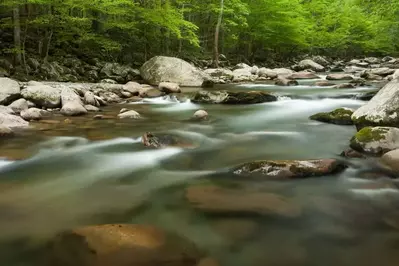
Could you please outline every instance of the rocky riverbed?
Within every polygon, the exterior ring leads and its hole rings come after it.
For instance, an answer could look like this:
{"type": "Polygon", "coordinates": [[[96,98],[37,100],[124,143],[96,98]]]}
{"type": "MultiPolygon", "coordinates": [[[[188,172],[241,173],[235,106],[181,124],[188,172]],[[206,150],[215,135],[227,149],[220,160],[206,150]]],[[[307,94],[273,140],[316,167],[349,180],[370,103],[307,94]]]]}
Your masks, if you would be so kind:
{"type": "Polygon", "coordinates": [[[201,70],[175,59],[155,58],[143,66],[141,75],[145,82],[125,81],[122,85],[110,81],[99,83],[73,83],[42,81],[21,82],[8,78],[0,78],[0,120],[1,124],[0,155],[0,229],[0,262],[5,265],[88,266],[125,266],[176,265],[180,266],[249,265],[345,265],[351,266],[398,265],[397,251],[399,218],[396,207],[399,203],[397,175],[398,148],[397,105],[399,85],[395,75],[396,58],[354,60],[340,64],[313,58],[286,69],[266,69],[240,64],[233,69],[201,70]]]}

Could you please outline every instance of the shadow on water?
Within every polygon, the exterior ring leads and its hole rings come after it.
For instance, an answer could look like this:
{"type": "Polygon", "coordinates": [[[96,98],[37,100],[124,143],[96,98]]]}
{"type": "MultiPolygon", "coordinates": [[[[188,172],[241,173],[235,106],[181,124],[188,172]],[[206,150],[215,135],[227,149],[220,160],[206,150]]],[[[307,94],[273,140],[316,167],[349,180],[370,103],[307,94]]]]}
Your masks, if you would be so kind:
{"type": "MultiPolygon", "coordinates": [[[[334,158],[348,146],[348,141],[355,131],[354,127],[330,125],[308,120],[309,115],[342,107],[356,108],[365,103],[352,99],[317,99],[317,94],[323,91],[304,85],[289,92],[300,94],[306,89],[313,99],[282,99],[278,102],[246,106],[196,105],[187,100],[181,102],[171,98],[153,99],[143,103],[106,107],[102,113],[115,117],[122,107],[138,110],[146,118],[142,121],[93,120],[89,117],[76,118],[70,123],[64,123],[62,117],[54,117],[52,123],[35,125],[43,130],[28,133],[2,144],[2,155],[6,156],[8,151],[22,152],[23,161],[0,161],[0,264],[12,266],[23,265],[34,266],[36,251],[49,239],[62,230],[84,225],[108,223],[136,223],[153,224],[188,237],[225,265],[309,266],[328,265],[358,266],[398,265],[399,227],[399,197],[395,182],[387,178],[363,179],[356,167],[350,167],[343,174],[303,180],[277,181],[239,178],[231,173],[231,167],[242,163],[259,160],[334,158]],[[283,197],[284,207],[295,211],[295,215],[277,215],[283,206],[271,205],[266,214],[256,209],[251,211],[211,212],[197,207],[190,202],[189,187],[220,187],[231,205],[255,204],[249,200],[272,195],[283,197]],[[196,144],[197,148],[185,149],[178,147],[155,149],[143,147],[140,136],[147,131],[156,132],[167,132],[183,136],[196,144]],[[196,124],[186,122],[194,110],[205,108],[211,116],[209,122],[196,124]]],[[[256,89],[274,90],[280,93],[285,88],[257,85],[256,89]]],[[[369,161],[354,161],[354,166],[364,167],[369,161]]],[[[253,89],[253,86],[237,86],[232,89],[253,89]]],[[[200,195],[198,200],[206,202],[208,194],[200,195]]],[[[337,95],[343,92],[334,90],[332,94],[337,95]]]]}

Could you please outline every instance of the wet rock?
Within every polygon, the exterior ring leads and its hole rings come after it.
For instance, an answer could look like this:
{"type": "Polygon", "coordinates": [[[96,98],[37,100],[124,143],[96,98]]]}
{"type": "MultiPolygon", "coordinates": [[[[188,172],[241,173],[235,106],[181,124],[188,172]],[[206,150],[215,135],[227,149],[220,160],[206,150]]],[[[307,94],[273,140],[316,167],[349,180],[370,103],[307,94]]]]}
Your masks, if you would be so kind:
{"type": "Polygon", "coordinates": [[[28,103],[25,99],[21,98],[11,103],[9,106],[15,113],[19,113],[24,110],[27,110],[29,107],[28,103]]]}
{"type": "Polygon", "coordinates": [[[317,72],[321,72],[325,71],[325,67],[317,63],[312,60],[308,59],[300,61],[298,65],[301,70],[309,69],[313,70],[317,72]]]}
{"type": "Polygon", "coordinates": [[[85,105],[84,108],[89,112],[98,112],[101,110],[97,107],[92,105],[85,105]]]}
{"type": "Polygon", "coordinates": [[[100,105],[96,99],[94,93],[90,91],[86,91],[84,95],[84,100],[86,104],[94,106],[98,106],[100,105]]]}
{"type": "Polygon", "coordinates": [[[253,91],[245,92],[220,91],[219,91],[198,91],[191,100],[195,103],[214,104],[253,104],[267,102],[276,101],[277,97],[268,93],[264,92],[253,91]]]}
{"type": "Polygon", "coordinates": [[[266,68],[262,67],[264,68],[260,68],[258,72],[258,76],[261,77],[267,78],[270,79],[274,79],[278,77],[278,75],[277,71],[275,71],[271,69],[266,68]]]}
{"type": "Polygon", "coordinates": [[[0,105],[6,105],[12,103],[12,102],[20,97],[20,86],[17,81],[4,77],[0,77],[0,105]]]}
{"type": "Polygon", "coordinates": [[[26,88],[21,91],[22,96],[27,100],[32,102],[38,106],[40,107],[51,108],[56,108],[60,106],[61,104],[61,89],[59,88],[54,88],[47,85],[39,84],[31,85],[27,84],[29,85],[26,88]]]}
{"type": "Polygon", "coordinates": [[[126,111],[122,109],[120,113],[119,115],[118,113],[118,118],[123,119],[140,119],[141,117],[139,113],[133,110],[126,110],[126,111]]]}
{"type": "Polygon", "coordinates": [[[43,116],[42,115],[43,110],[36,108],[28,108],[30,109],[23,110],[20,114],[22,118],[28,121],[37,120],[41,120],[43,116]]]}
{"type": "Polygon", "coordinates": [[[287,160],[275,161],[271,160],[259,161],[244,164],[234,168],[233,173],[240,176],[245,176],[272,179],[286,179],[307,178],[311,177],[324,176],[337,173],[345,169],[346,166],[334,159],[321,159],[319,160],[287,160]]]}
{"type": "Polygon", "coordinates": [[[350,143],[350,147],[355,150],[366,153],[377,155],[381,155],[388,152],[399,148],[399,129],[391,127],[365,127],[355,134],[355,136],[351,139],[350,143]]]}
{"type": "Polygon", "coordinates": [[[0,137],[9,137],[14,135],[14,132],[8,127],[0,124],[0,137]]]}
{"type": "Polygon", "coordinates": [[[399,104],[399,79],[394,79],[386,85],[366,104],[357,109],[352,116],[352,119],[357,127],[359,129],[366,126],[394,126],[399,125],[399,112],[398,108],[399,104]]]}
{"type": "Polygon", "coordinates": [[[177,83],[167,82],[161,82],[158,87],[158,89],[162,92],[167,93],[165,94],[176,93],[180,93],[181,91],[180,87],[177,83]]]}
{"type": "Polygon", "coordinates": [[[318,81],[320,82],[316,82],[315,85],[316,86],[325,87],[329,86],[333,86],[336,84],[326,81],[318,81]]]}
{"type": "Polygon", "coordinates": [[[299,84],[296,80],[289,79],[282,77],[278,77],[275,82],[275,85],[282,86],[295,86],[299,84]]]}
{"type": "Polygon", "coordinates": [[[361,73],[361,77],[366,79],[369,80],[378,81],[383,80],[383,77],[378,75],[366,72],[362,72],[364,73],[361,73]]]}
{"type": "Polygon", "coordinates": [[[372,92],[368,92],[362,93],[356,96],[356,99],[364,101],[369,101],[379,92],[377,91],[370,91],[372,92]]]}
{"type": "Polygon", "coordinates": [[[340,156],[348,158],[365,158],[367,157],[363,154],[350,148],[346,150],[341,153],[340,156]]]}
{"type": "Polygon", "coordinates": [[[328,80],[353,80],[353,76],[348,74],[330,74],[325,78],[328,80]]]}
{"type": "Polygon", "coordinates": [[[195,209],[206,213],[217,214],[243,214],[279,216],[289,218],[298,218],[302,213],[301,206],[296,204],[294,200],[275,194],[246,189],[232,189],[213,186],[192,186],[186,189],[185,196],[187,200],[195,209]]]}
{"type": "Polygon", "coordinates": [[[152,88],[140,94],[141,97],[148,98],[155,98],[160,97],[165,95],[165,93],[164,93],[158,89],[154,88],[152,88]]]}
{"type": "Polygon", "coordinates": [[[332,88],[341,89],[350,89],[355,88],[357,87],[353,84],[351,83],[343,83],[341,84],[336,85],[332,88]]]}
{"type": "Polygon", "coordinates": [[[352,109],[344,108],[339,108],[335,110],[330,112],[324,112],[316,114],[311,116],[310,119],[322,122],[335,124],[340,125],[353,125],[351,118],[353,111],[352,109]]]}
{"type": "Polygon", "coordinates": [[[313,73],[308,72],[304,71],[306,72],[300,72],[294,73],[286,77],[288,79],[317,79],[321,78],[317,75],[313,73]]]}
{"type": "Polygon", "coordinates": [[[29,126],[29,122],[25,121],[25,120],[18,116],[3,112],[0,111],[0,125],[6,127],[13,129],[11,128],[25,128],[29,126]]]}
{"type": "Polygon", "coordinates": [[[154,226],[146,225],[122,224],[103,225],[83,227],[64,232],[56,236],[54,240],[49,243],[46,253],[46,266],[141,266],[148,266],[152,265],[163,266],[196,266],[199,261],[203,257],[203,253],[198,250],[194,243],[176,234],[167,232],[154,226]]]}
{"type": "Polygon", "coordinates": [[[394,149],[396,150],[393,150],[384,154],[381,158],[381,162],[393,170],[399,172],[399,149],[394,149]]]}
{"type": "Polygon", "coordinates": [[[208,113],[204,110],[199,110],[197,111],[193,114],[193,115],[192,119],[195,120],[199,121],[203,120],[207,120],[208,118],[208,113]]]}
{"type": "Polygon", "coordinates": [[[172,82],[177,83],[181,86],[185,87],[186,86],[200,87],[206,79],[211,79],[208,75],[196,68],[187,62],[178,58],[161,56],[157,56],[152,58],[148,61],[144,63],[140,70],[141,75],[145,81],[152,85],[158,85],[162,82],[172,82]]]}
{"type": "Polygon", "coordinates": [[[159,148],[172,147],[191,148],[195,148],[199,146],[197,145],[190,140],[183,137],[182,136],[168,133],[156,133],[146,132],[142,137],[142,143],[147,147],[159,148]]]}

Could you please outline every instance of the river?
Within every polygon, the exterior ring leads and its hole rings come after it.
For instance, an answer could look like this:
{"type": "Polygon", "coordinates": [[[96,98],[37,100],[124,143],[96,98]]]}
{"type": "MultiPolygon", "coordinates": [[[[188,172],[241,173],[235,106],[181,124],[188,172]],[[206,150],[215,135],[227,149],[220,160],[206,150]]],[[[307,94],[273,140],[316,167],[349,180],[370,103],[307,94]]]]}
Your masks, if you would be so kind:
{"type": "MultiPolygon", "coordinates": [[[[33,266],[37,247],[61,230],[83,225],[106,223],[139,223],[152,224],[186,236],[226,266],[310,266],[329,265],[353,266],[398,265],[399,219],[393,207],[397,205],[399,196],[389,180],[382,178],[376,180],[364,179],[355,169],[349,168],[344,173],[333,176],[290,181],[240,180],[227,175],[225,170],[239,164],[256,160],[281,160],[335,158],[348,147],[349,141],[356,131],[354,126],[338,126],[309,120],[310,115],[343,107],[356,109],[365,103],[354,96],[376,89],[371,87],[359,87],[355,89],[338,89],[310,86],[315,81],[303,80],[295,87],[282,87],[266,84],[221,85],[215,89],[271,91],[280,97],[277,102],[239,106],[217,105],[197,105],[184,98],[168,97],[149,99],[137,103],[109,106],[103,109],[103,116],[115,117],[121,108],[135,109],[143,116],[142,120],[93,119],[89,116],[66,119],[61,116],[55,116],[46,121],[34,122],[35,130],[23,132],[15,138],[1,141],[0,182],[0,265],[15,266],[33,266]],[[185,189],[195,184],[233,187],[283,195],[302,206],[302,214],[299,218],[289,219],[267,215],[245,215],[241,214],[209,215],[195,210],[185,198],[185,189]],[[146,132],[159,131],[180,134],[197,145],[196,149],[176,147],[161,149],[150,149],[142,145],[141,136],[146,132]],[[198,109],[206,109],[211,119],[204,123],[191,123],[186,120],[198,109]]],[[[361,165],[369,161],[355,161],[361,165]]],[[[194,90],[187,90],[188,96],[194,90]]]]}

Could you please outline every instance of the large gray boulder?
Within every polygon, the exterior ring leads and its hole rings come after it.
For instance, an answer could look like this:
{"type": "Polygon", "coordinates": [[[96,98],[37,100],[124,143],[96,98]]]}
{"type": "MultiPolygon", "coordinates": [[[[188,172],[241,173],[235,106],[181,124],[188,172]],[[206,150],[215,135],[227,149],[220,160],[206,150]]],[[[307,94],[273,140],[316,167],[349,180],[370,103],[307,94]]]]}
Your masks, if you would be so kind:
{"type": "Polygon", "coordinates": [[[63,88],[61,94],[61,99],[62,105],[61,112],[63,115],[70,116],[74,116],[86,114],[88,111],[85,109],[83,104],[78,94],[73,90],[69,88],[63,88]]]}
{"type": "Polygon", "coordinates": [[[0,105],[5,105],[9,104],[20,97],[20,86],[17,81],[13,80],[12,79],[3,77],[4,78],[0,78],[0,105]]]}
{"type": "Polygon", "coordinates": [[[302,60],[298,65],[301,70],[309,69],[313,70],[317,72],[321,72],[325,71],[325,67],[317,63],[312,60],[308,59],[304,60],[302,60]]]}
{"type": "Polygon", "coordinates": [[[362,128],[366,126],[395,126],[399,125],[399,78],[393,80],[386,85],[367,103],[355,111],[352,116],[352,120],[358,128],[362,128]]]}
{"type": "Polygon", "coordinates": [[[162,82],[173,82],[178,84],[181,86],[188,86],[197,87],[201,86],[207,80],[211,78],[200,70],[183,60],[175,57],[156,56],[152,58],[143,65],[140,70],[141,75],[145,81],[152,85],[158,85],[162,82]]]}
{"type": "Polygon", "coordinates": [[[32,86],[28,85],[26,88],[21,91],[23,98],[36,104],[36,105],[40,107],[51,108],[56,108],[60,107],[61,103],[61,90],[62,89],[38,83],[32,86]]]}

